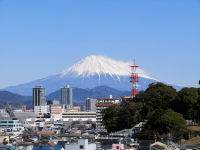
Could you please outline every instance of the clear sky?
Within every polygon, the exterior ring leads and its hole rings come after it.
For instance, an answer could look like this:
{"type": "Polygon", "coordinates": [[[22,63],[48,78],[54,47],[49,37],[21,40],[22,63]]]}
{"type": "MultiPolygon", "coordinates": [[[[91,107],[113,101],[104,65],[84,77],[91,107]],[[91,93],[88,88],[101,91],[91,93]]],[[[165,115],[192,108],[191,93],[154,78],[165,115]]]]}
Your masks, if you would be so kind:
{"type": "Polygon", "coordinates": [[[200,0],[104,0],[0,0],[0,88],[24,83],[60,72],[88,55],[101,55],[110,57],[116,60],[129,61],[136,57],[136,64],[146,71],[148,75],[159,80],[178,85],[198,87],[198,80],[200,80],[200,0]]]}

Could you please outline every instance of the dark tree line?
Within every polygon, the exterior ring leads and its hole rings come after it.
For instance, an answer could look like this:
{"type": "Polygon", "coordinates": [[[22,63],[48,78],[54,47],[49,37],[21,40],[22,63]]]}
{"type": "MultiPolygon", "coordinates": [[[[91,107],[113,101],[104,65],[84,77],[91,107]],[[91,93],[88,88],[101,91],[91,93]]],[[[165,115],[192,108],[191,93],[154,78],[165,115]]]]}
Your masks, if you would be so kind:
{"type": "Polygon", "coordinates": [[[140,122],[144,120],[148,120],[148,121],[140,137],[143,138],[148,138],[148,136],[157,135],[155,136],[162,138],[166,138],[170,134],[174,139],[178,140],[187,136],[186,120],[192,120],[198,123],[200,122],[200,89],[196,88],[184,88],[178,92],[172,87],[166,85],[162,83],[151,83],[145,91],[141,91],[131,102],[118,106],[114,105],[103,111],[103,122],[108,132],[112,132],[130,128],[140,122]]]}
{"type": "Polygon", "coordinates": [[[140,113],[142,110],[142,103],[128,103],[121,107],[120,107],[117,105],[110,106],[110,107],[104,110],[103,111],[103,124],[104,124],[106,128],[109,133],[111,132],[118,131],[124,129],[130,128],[134,125],[141,121],[142,121],[142,116],[140,113]]]}

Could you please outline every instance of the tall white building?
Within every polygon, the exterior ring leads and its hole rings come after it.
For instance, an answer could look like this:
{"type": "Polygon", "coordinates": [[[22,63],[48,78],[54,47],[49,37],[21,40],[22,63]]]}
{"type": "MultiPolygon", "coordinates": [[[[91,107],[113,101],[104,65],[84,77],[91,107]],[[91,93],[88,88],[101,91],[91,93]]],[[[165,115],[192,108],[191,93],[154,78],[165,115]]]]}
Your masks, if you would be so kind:
{"type": "Polygon", "coordinates": [[[96,112],[96,99],[87,98],[86,101],[86,111],[92,112],[96,112]]]}
{"type": "Polygon", "coordinates": [[[105,128],[102,124],[103,117],[101,112],[103,112],[101,111],[109,107],[110,106],[115,105],[113,104],[118,105],[120,105],[120,101],[119,100],[121,99],[117,98],[112,98],[112,96],[111,94],[109,98],[101,98],[97,99],[96,104],[96,127],[99,131],[100,130],[104,131],[105,129],[105,128]]]}
{"type": "Polygon", "coordinates": [[[68,85],[62,88],[61,89],[61,104],[72,106],[73,106],[72,97],[73,92],[72,94],[72,88],[68,87],[70,86],[68,85]]]}

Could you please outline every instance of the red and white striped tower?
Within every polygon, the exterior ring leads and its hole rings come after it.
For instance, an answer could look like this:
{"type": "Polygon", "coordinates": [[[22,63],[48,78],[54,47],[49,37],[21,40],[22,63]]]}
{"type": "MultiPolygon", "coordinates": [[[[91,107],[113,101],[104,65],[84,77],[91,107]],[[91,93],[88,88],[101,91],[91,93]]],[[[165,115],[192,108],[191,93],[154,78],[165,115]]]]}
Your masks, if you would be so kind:
{"type": "Polygon", "coordinates": [[[136,73],[136,69],[140,66],[136,66],[135,63],[135,58],[134,61],[134,65],[129,66],[131,67],[131,73],[130,82],[132,82],[132,87],[131,94],[134,98],[138,93],[138,87],[139,77],[137,71],[136,73]]]}

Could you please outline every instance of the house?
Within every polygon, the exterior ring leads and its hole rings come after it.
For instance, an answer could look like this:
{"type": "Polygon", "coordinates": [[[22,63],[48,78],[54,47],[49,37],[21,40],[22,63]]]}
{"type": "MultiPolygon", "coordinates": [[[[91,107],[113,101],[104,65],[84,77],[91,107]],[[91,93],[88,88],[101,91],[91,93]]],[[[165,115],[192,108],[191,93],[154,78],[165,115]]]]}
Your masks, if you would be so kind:
{"type": "Polygon", "coordinates": [[[89,139],[80,139],[79,138],[78,143],[72,144],[65,144],[65,150],[96,150],[96,144],[94,143],[90,143],[89,145],[88,140],[89,139]]]}
{"type": "Polygon", "coordinates": [[[37,131],[37,134],[46,135],[55,135],[55,132],[53,131],[37,131]]]}
{"type": "Polygon", "coordinates": [[[180,150],[178,145],[174,143],[171,141],[167,144],[166,142],[158,142],[160,141],[156,142],[150,145],[150,150],[180,150]]]}
{"type": "Polygon", "coordinates": [[[18,121],[20,120],[1,120],[0,123],[0,132],[7,133],[12,133],[16,135],[20,134],[24,129],[23,125],[18,121]]]}
{"type": "Polygon", "coordinates": [[[118,143],[120,144],[112,144],[112,149],[110,150],[135,150],[132,148],[125,148],[124,144],[118,143]]]}
{"type": "Polygon", "coordinates": [[[44,120],[37,120],[34,122],[34,126],[39,128],[43,128],[45,125],[45,124],[44,120]]]}
{"type": "Polygon", "coordinates": [[[200,150],[200,145],[181,145],[180,150],[200,150]]]}
{"type": "Polygon", "coordinates": [[[23,142],[18,142],[12,145],[18,150],[22,149],[21,150],[23,149],[24,150],[32,150],[33,146],[33,143],[31,142],[25,142],[21,141],[23,142]]]}
{"type": "Polygon", "coordinates": [[[32,150],[64,150],[64,148],[60,145],[56,145],[54,146],[38,146],[33,148],[32,150]]]}
{"type": "Polygon", "coordinates": [[[9,135],[5,134],[1,134],[3,135],[0,135],[0,143],[3,143],[4,141],[8,141],[9,137],[10,139],[9,135]]]}
{"type": "Polygon", "coordinates": [[[0,144],[0,149],[2,150],[6,149],[4,150],[17,150],[15,148],[9,145],[0,144]]]}
{"type": "Polygon", "coordinates": [[[167,145],[161,142],[156,142],[150,145],[150,150],[171,150],[167,148],[167,145]]]}

